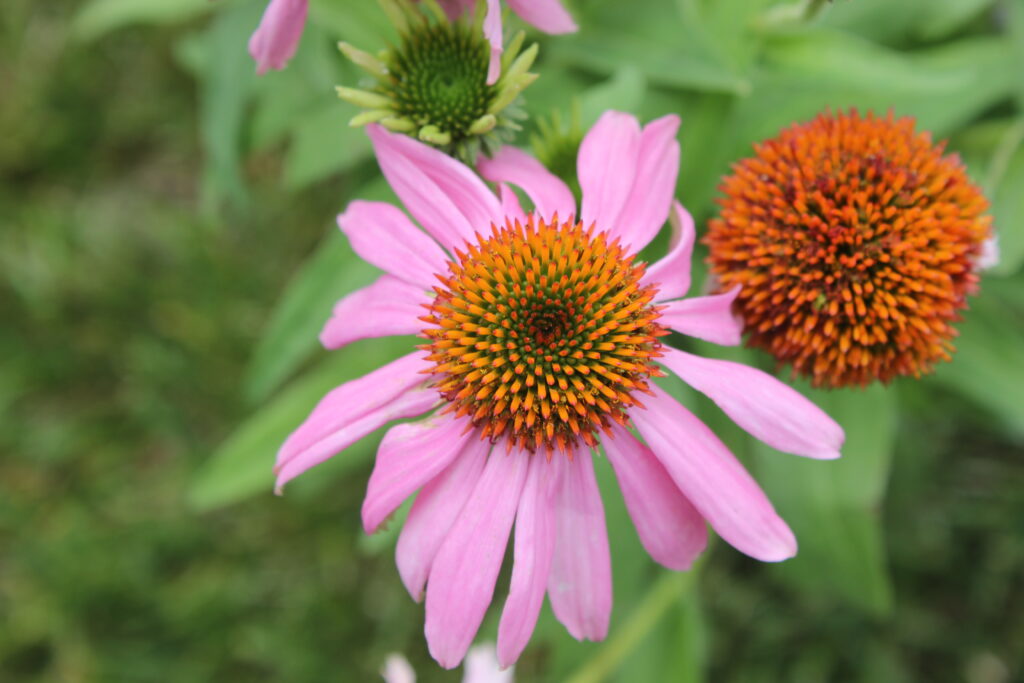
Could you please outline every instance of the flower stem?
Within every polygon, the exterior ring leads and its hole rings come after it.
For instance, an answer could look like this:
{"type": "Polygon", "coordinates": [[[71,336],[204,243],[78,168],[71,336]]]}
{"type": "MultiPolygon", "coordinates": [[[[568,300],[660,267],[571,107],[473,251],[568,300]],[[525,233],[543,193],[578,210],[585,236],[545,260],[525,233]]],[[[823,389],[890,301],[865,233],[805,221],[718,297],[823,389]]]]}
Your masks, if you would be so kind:
{"type": "Polygon", "coordinates": [[[680,600],[689,594],[696,580],[699,561],[689,572],[664,572],[633,611],[628,619],[593,657],[567,679],[567,683],[600,683],[613,673],[636,646],[658,623],[671,606],[678,605],[680,600]]]}

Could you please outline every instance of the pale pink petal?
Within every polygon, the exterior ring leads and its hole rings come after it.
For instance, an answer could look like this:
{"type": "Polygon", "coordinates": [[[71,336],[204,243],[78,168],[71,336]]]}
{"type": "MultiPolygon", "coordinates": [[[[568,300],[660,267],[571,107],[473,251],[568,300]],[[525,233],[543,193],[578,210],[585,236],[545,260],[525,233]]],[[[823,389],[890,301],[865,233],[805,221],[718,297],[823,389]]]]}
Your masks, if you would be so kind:
{"type": "Polygon", "coordinates": [[[612,438],[602,439],[609,462],[613,465],[628,510],[644,547],[653,559],[671,569],[686,571],[705,548],[708,541],[705,520],[681,492],[661,463],[649,448],[637,440],[630,431],[614,423],[612,438]]]}
{"type": "Polygon", "coordinates": [[[503,211],[507,219],[513,222],[517,220],[524,224],[526,218],[525,212],[522,209],[518,198],[514,191],[507,185],[502,182],[499,186],[499,195],[503,211]]]}
{"type": "Polygon", "coordinates": [[[264,11],[259,25],[249,40],[248,47],[250,55],[257,63],[257,73],[262,75],[269,69],[282,70],[295,53],[306,21],[308,10],[308,0],[271,0],[264,11]]]}
{"type": "Polygon", "coordinates": [[[722,345],[733,346],[741,343],[742,321],[732,311],[733,302],[741,289],[737,286],[727,292],[720,294],[682,299],[665,303],[659,322],[677,332],[722,345]]]}
{"type": "Polygon", "coordinates": [[[498,659],[502,666],[508,666],[516,661],[527,644],[534,630],[544,597],[554,549],[555,523],[553,501],[557,469],[544,457],[536,454],[531,458],[530,469],[516,515],[514,545],[514,560],[509,593],[500,620],[498,634],[498,659]]]}
{"type": "Polygon", "coordinates": [[[708,427],[659,387],[652,385],[654,396],[643,399],[648,409],[636,407],[629,410],[630,416],[646,442],[686,497],[722,538],[742,552],[762,561],[781,561],[796,554],[796,540],[785,522],[778,516],[762,490],[733,455],[708,427]]]}
{"type": "Polygon", "coordinates": [[[575,32],[578,28],[571,16],[564,8],[559,0],[505,0],[514,12],[527,23],[546,33],[553,34],[559,34],[575,32]]]}
{"type": "Polygon", "coordinates": [[[592,456],[587,450],[578,449],[571,461],[559,454],[552,461],[562,468],[555,499],[556,537],[553,559],[547,587],[549,599],[555,616],[577,640],[602,640],[607,633],[612,603],[611,566],[603,506],[594,474],[592,456]]]}
{"type": "Polygon", "coordinates": [[[676,136],[680,122],[679,117],[673,114],[654,120],[644,127],[640,137],[637,167],[630,194],[616,222],[614,235],[620,237],[627,251],[637,252],[649,243],[656,235],[668,217],[675,191],[679,165],[680,149],[676,136]]]}
{"type": "Polygon", "coordinates": [[[448,414],[432,416],[422,421],[396,425],[386,433],[379,446],[373,471],[370,477],[362,507],[362,517],[365,530],[371,534],[411,495],[443,472],[475,435],[464,433],[467,421],[448,414]]]}
{"type": "Polygon", "coordinates": [[[581,144],[577,161],[578,177],[582,191],[581,219],[586,227],[595,222],[599,231],[606,231],[614,237],[618,235],[617,220],[630,195],[637,169],[641,133],[636,117],[621,112],[609,111],[604,113],[586,135],[581,144]]]}
{"type": "Polygon", "coordinates": [[[385,683],[416,683],[416,677],[415,673],[408,661],[400,654],[394,653],[389,655],[385,661],[385,665],[381,673],[385,683]]]}
{"type": "Polygon", "coordinates": [[[529,465],[530,453],[514,448],[511,453],[492,452],[473,493],[449,531],[432,565],[427,585],[425,634],[431,654],[442,667],[453,668],[462,660],[477,631],[491,601],[529,465]]]}
{"type": "Polygon", "coordinates": [[[422,600],[424,587],[435,556],[449,530],[471,494],[481,474],[491,448],[490,441],[477,438],[471,438],[451,465],[442,473],[425,485],[418,495],[401,530],[396,548],[396,563],[404,584],[415,602],[422,600]]]}
{"type": "Polygon", "coordinates": [[[520,149],[506,145],[499,150],[492,159],[481,157],[477,165],[482,176],[489,181],[497,183],[510,183],[521,188],[535,205],[536,213],[548,221],[555,213],[564,220],[575,214],[575,199],[568,187],[562,180],[550,172],[536,159],[520,149]]]}
{"type": "Polygon", "coordinates": [[[484,38],[490,43],[490,58],[486,84],[491,85],[496,83],[500,76],[501,68],[501,58],[503,51],[503,33],[500,0],[487,0],[487,13],[483,25],[484,38]]]}
{"type": "Polygon", "coordinates": [[[438,283],[434,275],[447,273],[447,255],[437,243],[414,225],[400,209],[384,202],[356,200],[350,203],[346,211],[337,218],[338,226],[348,238],[353,249],[361,258],[396,277],[428,290],[438,283]]]}
{"type": "MultiPolygon", "coordinates": [[[[327,394],[318,404],[307,418],[286,440],[279,450],[275,470],[278,475],[278,488],[295,475],[328,457],[336,451],[330,451],[319,460],[312,456],[314,461],[285,478],[285,467],[311,457],[310,453],[319,457],[335,436],[345,440],[354,437],[350,443],[361,437],[354,435],[367,425],[360,420],[368,417],[371,423],[388,414],[390,404],[415,389],[410,397],[415,405],[421,395],[436,402],[436,391],[423,388],[428,378],[421,372],[433,366],[427,362],[423,351],[415,351],[357,379],[344,383],[327,394]]],[[[416,407],[404,403],[397,407],[404,411],[416,407]]]]}
{"type": "Polygon", "coordinates": [[[438,0],[438,2],[446,14],[450,21],[454,21],[460,17],[463,13],[472,10],[475,4],[475,0],[438,0]]]}
{"type": "Polygon", "coordinates": [[[320,341],[326,349],[337,349],[359,339],[401,335],[414,335],[420,332],[426,325],[417,318],[427,312],[420,304],[430,303],[430,298],[420,287],[384,274],[373,283],[342,298],[334,307],[332,316],[326,323],[320,335],[320,341]]]}
{"type": "Polygon", "coordinates": [[[474,231],[487,231],[492,222],[501,223],[504,218],[499,200],[489,191],[484,183],[471,169],[440,151],[402,134],[391,133],[379,125],[372,124],[367,127],[381,169],[391,186],[413,217],[445,248],[461,247],[465,241],[475,241],[474,231]]]}
{"type": "Polygon", "coordinates": [[[695,228],[692,216],[678,201],[674,201],[669,218],[672,231],[669,254],[648,267],[640,282],[641,286],[657,283],[659,290],[655,298],[656,303],[684,296],[689,289],[691,282],[691,265],[695,235],[695,228]]]}
{"type": "Polygon", "coordinates": [[[513,683],[514,667],[503,669],[499,665],[495,650],[495,646],[491,643],[484,643],[471,647],[466,657],[464,667],[464,676],[461,683],[513,683]]]}
{"type": "Polygon", "coordinates": [[[839,457],[844,435],[842,428],[815,404],[791,387],[765,372],[734,362],[704,358],[665,346],[665,354],[659,361],[686,382],[710,398],[743,429],[772,447],[785,452],[817,459],[831,459],[839,457]]]}

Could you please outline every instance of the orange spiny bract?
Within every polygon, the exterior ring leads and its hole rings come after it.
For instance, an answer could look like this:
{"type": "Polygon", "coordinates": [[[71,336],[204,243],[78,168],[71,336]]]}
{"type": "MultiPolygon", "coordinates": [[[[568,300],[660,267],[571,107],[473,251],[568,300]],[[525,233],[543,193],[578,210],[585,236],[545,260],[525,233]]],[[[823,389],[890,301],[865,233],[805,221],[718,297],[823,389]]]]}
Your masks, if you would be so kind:
{"type": "Polygon", "coordinates": [[[517,221],[491,227],[491,235],[465,247],[449,265],[449,274],[437,276],[441,284],[424,320],[431,325],[424,330],[436,388],[449,403],[445,410],[466,416],[492,442],[504,437],[508,442],[530,450],[566,451],[580,440],[594,447],[598,428],[610,429],[610,419],[625,425],[627,407],[637,404],[636,391],[648,392],[647,377],[659,374],[653,360],[660,355],[658,338],[666,333],[658,323],[659,309],[651,304],[656,287],[638,285],[645,269],[624,253],[619,244],[577,222],[541,221],[531,216],[524,225],[517,221]]]}
{"type": "Polygon", "coordinates": [[[733,174],[722,182],[721,217],[712,221],[705,241],[710,249],[709,261],[722,289],[743,285],[735,305],[744,322],[749,345],[765,349],[819,386],[866,385],[877,378],[886,382],[899,375],[920,376],[940,360],[949,360],[956,331],[952,326],[977,283],[976,264],[991,227],[987,202],[955,156],[943,156],[944,145],[934,145],[928,133],[916,133],[912,118],[861,116],[855,110],[847,114],[823,114],[755,147],[756,155],[735,164],[733,174]]]}

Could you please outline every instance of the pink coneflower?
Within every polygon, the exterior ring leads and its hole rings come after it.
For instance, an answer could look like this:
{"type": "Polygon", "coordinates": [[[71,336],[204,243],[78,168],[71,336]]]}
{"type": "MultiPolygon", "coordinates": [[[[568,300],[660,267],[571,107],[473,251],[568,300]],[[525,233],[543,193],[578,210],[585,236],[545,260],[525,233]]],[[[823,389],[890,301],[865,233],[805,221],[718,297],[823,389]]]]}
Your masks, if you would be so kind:
{"type": "Polygon", "coordinates": [[[271,0],[264,11],[259,25],[251,37],[248,45],[250,54],[257,63],[257,73],[262,75],[269,69],[281,70],[294,55],[306,21],[308,10],[308,0],[271,0]]]}
{"type": "Polygon", "coordinates": [[[397,542],[396,560],[403,581],[415,600],[426,598],[426,636],[433,658],[449,669],[461,662],[488,608],[513,524],[515,531],[511,585],[499,626],[497,649],[502,666],[515,662],[531,636],[545,593],[556,616],[576,639],[600,640],[606,636],[612,600],[608,539],[592,462],[601,440],[643,545],[655,560],[675,570],[687,569],[706,545],[706,521],[735,548],[762,561],[780,561],[796,553],[796,539],[751,477],[709,428],[649,379],[667,368],[712,399],[745,430],[777,449],[813,458],[836,458],[844,436],[839,426],[801,394],[759,370],[728,361],[705,359],[661,344],[669,329],[724,344],[738,344],[740,326],[729,311],[737,292],[686,299],[695,227],[684,208],[672,200],[678,167],[677,116],[666,116],[641,128],[633,116],[608,111],[582,140],[577,164],[583,197],[579,216],[569,188],[528,154],[508,146],[479,168],[500,190],[496,196],[469,167],[414,139],[373,126],[368,129],[383,173],[422,231],[399,209],[387,203],[356,201],[337,220],[357,253],[386,272],[375,283],[340,300],[320,339],[331,349],[368,336],[419,334],[427,342],[417,350],[329,393],[281,448],[276,469],[278,487],[390,421],[431,413],[424,419],[391,427],[381,442],[362,511],[365,529],[373,533],[407,497],[419,491],[397,542]],[[677,235],[669,255],[647,268],[634,255],[653,238],[670,214],[677,235]],[[536,207],[526,214],[506,182],[521,188],[536,207]]]}
{"type": "MultiPolygon", "coordinates": [[[[578,27],[559,0],[505,0],[509,7],[523,20],[541,31],[551,34],[561,34],[575,32],[578,27]]],[[[487,10],[483,24],[484,34],[491,46],[491,57],[487,82],[492,85],[500,76],[500,60],[503,50],[503,33],[500,0],[487,0],[487,10]]],[[[471,10],[476,6],[476,0],[439,0],[440,4],[452,19],[471,10]]]]}

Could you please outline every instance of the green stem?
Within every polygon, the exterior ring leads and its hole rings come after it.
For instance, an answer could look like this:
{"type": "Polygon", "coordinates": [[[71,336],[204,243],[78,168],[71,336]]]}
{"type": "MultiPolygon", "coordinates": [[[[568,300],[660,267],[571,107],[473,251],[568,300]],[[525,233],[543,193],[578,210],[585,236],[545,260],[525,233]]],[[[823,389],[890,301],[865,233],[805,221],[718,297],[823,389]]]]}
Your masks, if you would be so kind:
{"type": "Polygon", "coordinates": [[[678,605],[680,600],[690,592],[696,580],[697,564],[687,572],[665,572],[651,588],[627,620],[592,658],[567,679],[567,683],[599,683],[615,672],[622,662],[633,650],[636,646],[657,624],[671,606],[678,605]]]}

